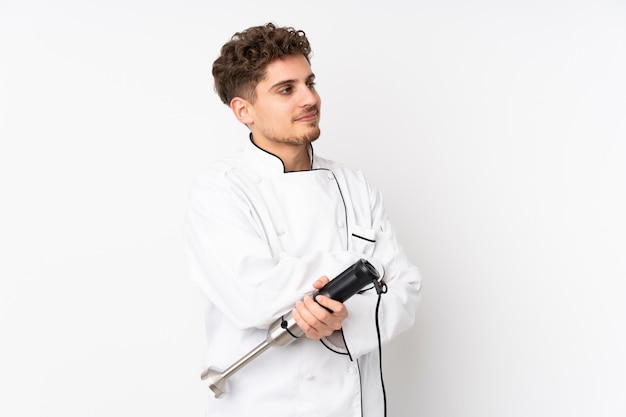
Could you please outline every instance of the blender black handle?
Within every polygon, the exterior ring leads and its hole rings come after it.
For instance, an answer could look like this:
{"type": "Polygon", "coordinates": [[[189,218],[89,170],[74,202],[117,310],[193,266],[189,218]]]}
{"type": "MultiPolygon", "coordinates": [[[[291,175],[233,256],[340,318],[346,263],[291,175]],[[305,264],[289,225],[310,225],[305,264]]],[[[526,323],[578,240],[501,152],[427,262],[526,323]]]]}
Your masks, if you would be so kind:
{"type": "Polygon", "coordinates": [[[344,302],[355,294],[367,285],[379,280],[380,276],[377,270],[366,259],[360,259],[340,274],[330,281],[323,287],[312,294],[313,300],[318,295],[323,295],[340,302],[344,302]]]}

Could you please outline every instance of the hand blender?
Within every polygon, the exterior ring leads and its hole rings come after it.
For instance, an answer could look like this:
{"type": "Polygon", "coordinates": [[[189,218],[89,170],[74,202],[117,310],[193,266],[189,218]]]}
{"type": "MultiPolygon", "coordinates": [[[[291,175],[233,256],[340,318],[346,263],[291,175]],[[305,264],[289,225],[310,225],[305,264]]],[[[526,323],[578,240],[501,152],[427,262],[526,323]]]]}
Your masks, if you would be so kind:
{"type": "MultiPolygon", "coordinates": [[[[227,379],[253,359],[272,346],[286,346],[305,334],[297,325],[290,311],[271,324],[267,332],[266,339],[224,371],[211,367],[202,372],[201,379],[207,381],[216,398],[218,398],[227,392],[227,379]]],[[[344,302],[368,284],[378,285],[380,277],[376,269],[366,259],[360,259],[320,289],[311,295],[314,301],[317,295],[323,295],[340,302],[344,302]]]]}

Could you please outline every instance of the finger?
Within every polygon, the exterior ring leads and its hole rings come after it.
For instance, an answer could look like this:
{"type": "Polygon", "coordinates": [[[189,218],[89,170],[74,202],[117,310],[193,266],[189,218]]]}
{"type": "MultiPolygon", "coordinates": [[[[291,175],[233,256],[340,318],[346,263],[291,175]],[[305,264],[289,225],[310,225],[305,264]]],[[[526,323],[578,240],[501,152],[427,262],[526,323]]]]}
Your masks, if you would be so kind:
{"type": "Polygon", "coordinates": [[[310,297],[306,297],[302,302],[303,308],[298,311],[312,331],[314,328],[315,332],[314,334],[311,330],[311,334],[318,338],[328,336],[337,330],[341,329],[343,319],[345,318],[345,314],[334,315],[316,302],[310,297]]]}
{"type": "Polygon", "coordinates": [[[306,303],[302,301],[298,301],[293,311],[293,316],[297,324],[307,337],[314,339],[318,339],[325,336],[319,332],[319,327],[321,327],[323,323],[319,322],[315,316],[311,313],[306,305],[306,303]]]}
{"type": "MultiPolygon", "coordinates": [[[[344,304],[336,300],[334,300],[326,296],[322,295],[318,295],[315,300],[320,306],[331,310],[333,316],[338,317],[344,319],[348,316],[348,311],[344,304]]],[[[323,310],[327,311],[326,309],[323,310]]]]}
{"type": "Polygon", "coordinates": [[[311,297],[307,295],[302,301],[308,310],[309,313],[314,316],[316,320],[322,323],[326,323],[330,318],[333,312],[328,310],[321,305],[317,302],[311,297]]]}
{"type": "Polygon", "coordinates": [[[300,311],[301,314],[309,324],[313,327],[317,328],[325,324],[328,319],[332,313],[327,310],[315,301],[309,296],[305,296],[301,301],[303,305],[303,311],[300,311]]]}
{"type": "Polygon", "coordinates": [[[336,312],[330,311],[311,299],[305,299],[304,303],[311,314],[313,314],[320,324],[315,326],[319,332],[327,336],[334,331],[341,329],[343,320],[348,316],[347,310],[343,304],[324,296],[326,302],[337,310],[336,312]]]}
{"type": "Polygon", "coordinates": [[[322,276],[316,280],[313,284],[313,287],[316,289],[320,289],[324,286],[330,281],[328,277],[326,276],[322,276]]]}

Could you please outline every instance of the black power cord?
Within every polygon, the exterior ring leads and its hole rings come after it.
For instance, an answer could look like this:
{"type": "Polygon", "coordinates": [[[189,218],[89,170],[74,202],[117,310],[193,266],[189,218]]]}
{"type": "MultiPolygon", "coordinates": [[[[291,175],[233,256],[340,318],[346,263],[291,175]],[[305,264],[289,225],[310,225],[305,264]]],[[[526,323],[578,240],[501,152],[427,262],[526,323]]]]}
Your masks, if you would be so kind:
{"type": "Polygon", "coordinates": [[[387,399],[385,386],[383,377],[382,356],[382,346],[380,330],[379,319],[379,309],[381,301],[382,294],[385,294],[387,291],[387,285],[383,283],[382,285],[377,281],[375,279],[374,284],[378,296],[375,313],[375,320],[378,342],[379,364],[381,384],[383,394],[384,414],[385,417],[387,416],[387,399]]]}

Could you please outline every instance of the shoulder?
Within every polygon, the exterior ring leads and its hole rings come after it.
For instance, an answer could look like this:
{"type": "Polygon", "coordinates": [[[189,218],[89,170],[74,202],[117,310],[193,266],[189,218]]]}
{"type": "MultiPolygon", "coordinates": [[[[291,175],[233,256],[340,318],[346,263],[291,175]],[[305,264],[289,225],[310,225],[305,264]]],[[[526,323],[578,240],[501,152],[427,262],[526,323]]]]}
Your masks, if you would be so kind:
{"type": "Polygon", "coordinates": [[[241,170],[245,165],[243,151],[238,151],[234,153],[212,161],[207,164],[196,174],[191,183],[190,192],[190,199],[205,198],[217,193],[222,194],[226,193],[232,189],[233,177],[233,173],[241,170]]]}
{"type": "Polygon", "coordinates": [[[246,155],[243,149],[242,149],[209,162],[198,172],[193,180],[194,184],[210,183],[223,181],[228,177],[231,172],[239,170],[250,164],[246,160],[246,155]]]}

